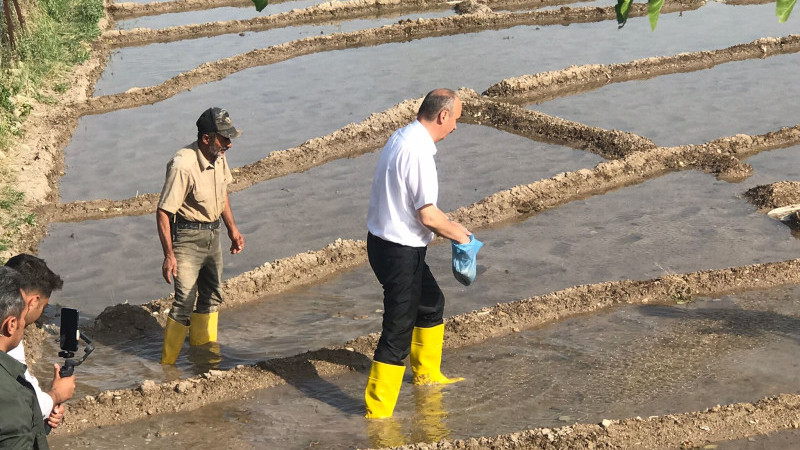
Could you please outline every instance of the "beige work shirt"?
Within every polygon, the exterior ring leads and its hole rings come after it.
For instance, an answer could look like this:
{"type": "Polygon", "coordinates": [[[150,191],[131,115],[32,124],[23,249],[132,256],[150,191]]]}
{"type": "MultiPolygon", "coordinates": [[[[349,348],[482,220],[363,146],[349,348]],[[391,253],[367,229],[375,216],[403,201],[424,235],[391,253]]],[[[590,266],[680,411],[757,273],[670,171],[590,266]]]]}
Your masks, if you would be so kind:
{"type": "Polygon", "coordinates": [[[189,147],[179,150],[167,165],[165,181],[157,207],[172,214],[177,214],[187,220],[199,222],[212,222],[218,220],[224,210],[227,192],[227,185],[232,182],[233,178],[224,155],[220,155],[213,164],[206,160],[195,141],[189,147]]]}

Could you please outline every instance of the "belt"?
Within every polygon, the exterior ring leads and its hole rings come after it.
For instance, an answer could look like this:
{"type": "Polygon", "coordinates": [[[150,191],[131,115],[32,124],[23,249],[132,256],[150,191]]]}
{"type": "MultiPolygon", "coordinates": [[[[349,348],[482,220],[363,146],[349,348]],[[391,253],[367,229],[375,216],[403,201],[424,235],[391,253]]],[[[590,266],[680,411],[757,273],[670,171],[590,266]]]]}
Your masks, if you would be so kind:
{"type": "Polygon", "coordinates": [[[176,229],[206,230],[215,230],[219,228],[220,224],[219,220],[212,222],[197,222],[189,221],[179,218],[175,223],[176,229]]]}

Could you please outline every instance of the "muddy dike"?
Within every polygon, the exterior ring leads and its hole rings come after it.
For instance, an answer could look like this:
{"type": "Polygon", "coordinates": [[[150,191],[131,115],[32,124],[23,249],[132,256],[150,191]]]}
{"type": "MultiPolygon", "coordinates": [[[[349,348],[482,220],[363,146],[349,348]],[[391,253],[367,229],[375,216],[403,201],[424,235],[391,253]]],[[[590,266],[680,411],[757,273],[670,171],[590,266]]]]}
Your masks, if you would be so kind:
{"type": "MultiPolygon", "coordinates": [[[[104,33],[102,37],[103,42],[113,47],[137,46],[179,40],[253,31],[261,31],[290,26],[328,23],[380,15],[395,15],[452,9],[454,4],[441,1],[415,0],[411,1],[391,0],[351,0],[343,2],[327,2],[301,9],[249,19],[178,26],[161,29],[138,28],[131,30],[117,30],[104,33]]],[[[476,6],[476,2],[464,2],[465,6],[455,9],[462,12],[462,17],[450,17],[442,19],[425,19],[416,21],[419,26],[417,32],[429,32],[435,30],[430,24],[449,29],[448,33],[466,27],[494,27],[505,28],[518,25],[540,25],[608,20],[617,18],[613,7],[590,7],[576,8],[564,7],[557,11],[529,11],[518,13],[496,13],[492,8],[512,10],[527,9],[564,4],[564,1],[491,0],[476,6]],[[480,17],[479,21],[465,19],[480,17]]],[[[706,1],[685,0],[664,5],[661,13],[668,13],[696,9],[704,5],[706,1]]],[[[646,14],[646,7],[631,6],[630,18],[646,14]]]]}
{"type": "Polygon", "coordinates": [[[720,64],[783,54],[800,52],[800,34],[777,38],[763,38],[747,43],[716,50],[677,54],[673,56],[645,58],[619,64],[574,66],[563,70],[546,72],[507,79],[488,87],[483,95],[509,102],[524,104],[538,103],[555,98],[586,92],[613,83],[653,78],[663,75],[708,69],[720,64]]]}
{"type": "MultiPolygon", "coordinates": [[[[478,343],[576,315],[589,313],[622,304],[668,304],[678,301],[686,301],[695,296],[716,296],[737,291],[761,289],[800,282],[800,259],[673,275],[642,281],[628,280],[577,286],[548,294],[485,308],[446,319],[445,348],[456,348],[478,343]]],[[[146,381],[137,388],[102,392],[70,403],[70,421],[58,429],[57,433],[73,433],[93,427],[125,423],[156,414],[189,411],[214,402],[241,397],[249,392],[285,383],[290,378],[295,380],[314,373],[320,376],[330,376],[348,371],[366,372],[379,335],[374,333],[350,341],[342,346],[327,348],[291,357],[264,361],[248,366],[240,366],[228,371],[213,371],[191,378],[161,383],[146,381]]]]}
{"type": "MultiPolygon", "coordinates": [[[[745,192],[743,195],[749,202],[758,207],[760,212],[765,213],[772,209],[783,207],[800,203],[800,182],[784,181],[771,184],[757,186],[745,192]]],[[[780,220],[791,229],[796,237],[800,231],[800,211],[795,211],[780,220]]]]}
{"type": "Polygon", "coordinates": [[[523,449],[588,449],[637,448],[660,449],[689,448],[717,448],[704,446],[711,443],[770,433],[775,431],[800,428],[800,422],[797,418],[800,413],[800,394],[782,394],[762,399],[755,403],[739,403],[722,406],[718,405],[703,411],[644,418],[638,417],[619,420],[604,419],[600,424],[578,424],[557,428],[539,428],[491,437],[482,437],[463,440],[445,440],[435,443],[418,443],[393,448],[400,450],[496,449],[500,450],[523,449]]]}
{"type": "MultiPolygon", "coordinates": [[[[170,1],[145,3],[113,3],[107,8],[114,20],[128,19],[146,16],[212,9],[222,7],[254,8],[252,1],[244,0],[214,0],[210,1],[196,0],[174,0],[170,1]]],[[[518,0],[492,1],[488,0],[482,3],[496,8],[513,9],[535,8],[573,3],[569,0],[518,0]]],[[[421,8],[431,8],[452,9],[452,2],[418,0],[404,3],[421,8]]],[[[390,0],[369,2],[388,9],[402,7],[398,2],[390,0]]],[[[328,10],[332,15],[341,6],[337,5],[343,3],[356,5],[359,3],[353,1],[341,2],[333,1],[328,10]]],[[[270,0],[269,5],[284,3],[292,0],[270,0]]],[[[460,2],[463,4],[472,2],[460,2]]]]}
{"type": "MultiPolygon", "coordinates": [[[[632,154],[622,159],[601,163],[594,168],[559,174],[550,178],[498,192],[475,203],[450,212],[448,216],[471,229],[478,230],[526,218],[533,214],[576,200],[604,193],[616,188],[637,184],[674,170],[700,170],[735,180],[748,176],[753,169],[735,157],[735,152],[748,153],[758,151],[751,146],[759,141],[767,147],[771,141],[763,142],[763,135],[748,139],[722,140],[727,146],[710,144],[669,148],[657,148],[632,154]]],[[[366,262],[365,241],[339,239],[320,250],[308,252],[267,263],[260,267],[226,280],[223,285],[223,296],[230,299],[222,305],[226,308],[264,300],[267,296],[300,286],[318,282],[366,262]]],[[[156,323],[163,325],[173,297],[169,296],[138,306],[124,304],[107,307],[98,317],[95,331],[98,335],[113,334],[115,329],[146,330],[156,323]]]]}
{"type": "MultiPolygon", "coordinates": [[[[365,153],[379,150],[394,130],[412,120],[421,99],[410,99],[379,113],[373,114],[362,122],[351,124],[328,135],[309,140],[297,147],[273,152],[261,160],[233,169],[235,181],[229,186],[230,192],[237,192],[263,181],[307,170],[337,159],[358,156],[365,153]]],[[[594,127],[528,110],[517,105],[497,102],[468,89],[460,89],[459,94],[464,100],[464,122],[490,126],[535,140],[562,145],[595,153],[609,159],[618,159],[635,152],[656,149],[655,145],[651,140],[631,133],[594,127]]],[[[679,168],[689,165],[736,179],[749,175],[749,169],[734,160],[723,161],[723,154],[735,154],[740,158],[763,151],[792,145],[800,140],[800,127],[795,126],[756,136],[740,135],[716,139],[703,146],[685,146],[682,151],[687,156],[675,163],[666,163],[666,167],[679,168]],[[707,161],[698,163],[699,159],[689,154],[695,151],[707,161]],[[718,153],[718,157],[708,152],[709,148],[718,153]]],[[[47,222],[71,222],[155,213],[158,197],[158,193],[149,193],[123,200],[104,199],[57,204],[53,203],[40,206],[36,213],[47,222]]],[[[666,155],[671,152],[655,152],[653,156],[666,155]]]]}
{"type": "Polygon", "coordinates": [[[764,212],[772,209],[800,203],[800,182],[792,181],[783,181],[766,185],[761,185],[750,189],[743,194],[746,199],[760,210],[764,212]]]}

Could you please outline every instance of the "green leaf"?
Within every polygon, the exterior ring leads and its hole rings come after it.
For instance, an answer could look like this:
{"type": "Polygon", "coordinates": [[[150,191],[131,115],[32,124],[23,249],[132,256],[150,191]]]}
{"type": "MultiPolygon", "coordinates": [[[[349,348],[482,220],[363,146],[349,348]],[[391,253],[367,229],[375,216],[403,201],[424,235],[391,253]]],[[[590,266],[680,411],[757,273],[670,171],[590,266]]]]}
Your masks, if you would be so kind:
{"type": "Polygon", "coordinates": [[[618,28],[622,28],[625,24],[627,20],[629,11],[633,0],[619,0],[615,8],[618,24],[618,28]]]}
{"type": "Polygon", "coordinates": [[[658,20],[664,1],[665,0],[648,0],[648,15],[651,27],[651,30],[655,30],[658,20]]]}
{"type": "Polygon", "coordinates": [[[776,5],[776,14],[778,17],[780,23],[784,23],[788,19],[797,0],[777,0],[776,5]]]}
{"type": "Polygon", "coordinates": [[[252,0],[258,12],[262,11],[268,4],[268,0],[252,0]]]}

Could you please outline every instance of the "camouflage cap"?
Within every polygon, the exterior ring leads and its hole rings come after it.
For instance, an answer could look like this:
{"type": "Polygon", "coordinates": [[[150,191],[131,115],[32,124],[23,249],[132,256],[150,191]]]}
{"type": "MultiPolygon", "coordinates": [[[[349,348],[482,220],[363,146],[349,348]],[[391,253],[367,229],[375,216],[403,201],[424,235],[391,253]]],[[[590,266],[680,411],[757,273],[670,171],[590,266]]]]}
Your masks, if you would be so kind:
{"type": "Polygon", "coordinates": [[[235,128],[226,110],[216,107],[212,107],[203,112],[196,123],[199,133],[217,133],[229,139],[235,138],[241,135],[241,132],[235,128]]]}

